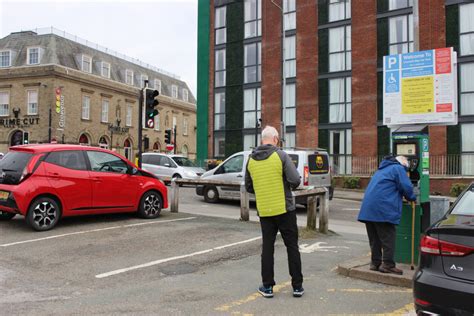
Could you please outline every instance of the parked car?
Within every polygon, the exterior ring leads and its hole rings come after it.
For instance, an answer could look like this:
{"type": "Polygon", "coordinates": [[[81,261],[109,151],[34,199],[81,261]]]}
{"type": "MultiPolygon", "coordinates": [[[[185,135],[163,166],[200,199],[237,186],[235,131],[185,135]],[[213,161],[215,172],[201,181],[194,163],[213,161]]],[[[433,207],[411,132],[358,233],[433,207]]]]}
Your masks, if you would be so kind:
{"type": "Polygon", "coordinates": [[[414,276],[414,295],[416,311],[420,315],[474,315],[474,305],[473,301],[474,295],[474,182],[460,196],[442,219],[427,229],[420,242],[420,259],[419,266],[414,276]]]}
{"type": "MultiPolygon", "coordinates": [[[[285,150],[288,154],[297,168],[302,180],[299,188],[311,187],[327,187],[329,191],[330,200],[334,192],[331,183],[331,174],[329,166],[329,157],[326,151],[319,149],[315,150],[285,150]]],[[[233,154],[217,167],[204,173],[200,179],[217,180],[228,182],[235,182],[244,181],[245,169],[251,151],[244,151],[233,154]]],[[[198,185],[196,188],[196,194],[204,197],[205,201],[211,203],[215,203],[222,199],[240,200],[240,192],[238,187],[232,186],[198,185]]],[[[306,204],[306,197],[296,200],[296,204],[306,204]]],[[[250,200],[255,200],[255,197],[251,193],[250,200]]]]}
{"type": "Polygon", "coordinates": [[[137,212],[142,218],[155,218],[159,216],[162,208],[167,208],[167,190],[161,181],[151,174],[135,167],[130,161],[111,151],[99,148],[71,145],[43,144],[45,145],[26,145],[12,147],[0,162],[0,220],[10,220],[18,214],[25,216],[26,221],[34,230],[41,231],[52,229],[62,217],[82,215],[122,212],[137,212]]]}
{"type": "Polygon", "coordinates": [[[167,155],[159,153],[144,153],[142,156],[142,168],[160,178],[164,177],[190,179],[198,179],[205,171],[204,169],[197,166],[188,158],[180,155],[167,155]]]}

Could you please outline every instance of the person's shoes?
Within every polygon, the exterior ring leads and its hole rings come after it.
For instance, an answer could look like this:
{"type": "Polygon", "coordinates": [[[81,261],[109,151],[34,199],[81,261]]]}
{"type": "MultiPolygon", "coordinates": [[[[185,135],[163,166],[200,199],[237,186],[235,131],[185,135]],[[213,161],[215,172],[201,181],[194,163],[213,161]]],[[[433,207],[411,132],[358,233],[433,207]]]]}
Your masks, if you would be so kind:
{"type": "Polygon", "coordinates": [[[293,296],[296,297],[302,297],[304,293],[304,288],[302,287],[298,287],[300,288],[294,288],[293,291],[293,296]]]}
{"type": "Polygon", "coordinates": [[[396,268],[395,266],[391,267],[385,266],[383,265],[379,267],[379,271],[383,273],[391,273],[399,275],[403,275],[403,270],[396,268]]]}
{"type": "Polygon", "coordinates": [[[379,269],[380,265],[376,265],[371,263],[369,269],[372,271],[379,271],[379,269]]]}
{"type": "Polygon", "coordinates": [[[271,286],[266,287],[262,285],[258,289],[258,291],[263,297],[268,298],[272,298],[274,296],[273,291],[273,287],[271,286]]]}

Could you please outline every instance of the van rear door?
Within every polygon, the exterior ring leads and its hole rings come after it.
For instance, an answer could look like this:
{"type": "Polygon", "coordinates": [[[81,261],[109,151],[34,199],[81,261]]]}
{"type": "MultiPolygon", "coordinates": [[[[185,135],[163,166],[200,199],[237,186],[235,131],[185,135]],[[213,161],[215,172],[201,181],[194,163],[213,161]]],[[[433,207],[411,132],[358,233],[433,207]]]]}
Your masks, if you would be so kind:
{"type": "Polygon", "coordinates": [[[309,172],[308,183],[310,186],[321,187],[327,187],[331,186],[331,182],[329,162],[329,157],[327,153],[322,153],[316,152],[316,153],[308,155],[308,164],[309,172]]]}

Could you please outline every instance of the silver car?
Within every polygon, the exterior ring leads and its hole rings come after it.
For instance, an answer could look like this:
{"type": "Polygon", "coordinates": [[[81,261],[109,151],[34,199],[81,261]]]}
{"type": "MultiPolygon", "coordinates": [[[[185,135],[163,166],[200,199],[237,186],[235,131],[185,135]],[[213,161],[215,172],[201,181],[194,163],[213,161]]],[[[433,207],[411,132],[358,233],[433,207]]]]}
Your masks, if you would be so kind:
{"type": "Polygon", "coordinates": [[[142,156],[142,168],[160,178],[171,178],[194,179],[199,178],[205,171],[204,169],[197,166],[189,159],[187,157],[179,155],[168,155],[157,153],[144,153],[142,156]]]}

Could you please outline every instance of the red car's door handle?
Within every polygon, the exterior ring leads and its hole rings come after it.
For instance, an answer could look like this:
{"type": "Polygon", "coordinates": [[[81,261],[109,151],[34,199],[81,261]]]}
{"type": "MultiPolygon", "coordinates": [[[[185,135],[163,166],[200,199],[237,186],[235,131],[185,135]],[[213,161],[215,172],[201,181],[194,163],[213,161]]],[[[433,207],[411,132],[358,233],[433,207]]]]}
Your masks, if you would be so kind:
{"type": "Polygon", "coordinates": [[[93,177],[92,180],[96,182],[102,182],[101,178],[97,177],[93,177]]]}
{"type": "Polygon", "coordinates": [[[55,179],[59,178],[59,173],[48,173],[48,176],[52,178],[56,178],[55,179]]]}

